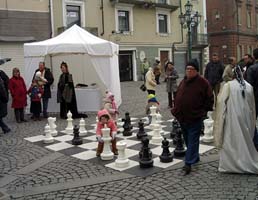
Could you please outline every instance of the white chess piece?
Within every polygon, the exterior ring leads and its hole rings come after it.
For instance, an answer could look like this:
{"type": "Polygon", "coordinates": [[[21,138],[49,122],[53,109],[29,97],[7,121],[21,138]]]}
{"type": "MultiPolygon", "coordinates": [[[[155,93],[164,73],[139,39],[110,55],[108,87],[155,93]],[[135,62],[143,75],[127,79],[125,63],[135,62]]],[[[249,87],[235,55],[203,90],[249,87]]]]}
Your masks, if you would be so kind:
{"type": "Polygon", "coordinates": [[[72,121],[73,121],[72,117],[72,113],[69,111],[67,114],[67,127],[65,129],[65,133],[69,134],[73,134],[73,125],[72,121]]]}
{"type": "Polygon", "coordinates": [[[151,141],[152,143],[159,144],[162,142],[163,138],[160,133],[159,124],[154,124],[153,127],[154,125],[153,135],[151,141]]]}
{"type": "Polygon", "coordinates": [[[159,112],[156,114],[157,122],[159,125],[162,121],[162,116],[159,112]]]}
{"type": "Polygon", "coordinates": [[[94,129],[95,133],[97,129],[97,125],[99,121],[98,116],[96,116],[96,123],[94,129]]]}
{"type": "Polygon", "coordinates": [[[119,142],[118,142],[116,146],[117,146],[118,152],[118,157],[115,162],[115,166],[119,168],[125,168],[129,166],[129,160],[126,156],[125,151],[127,145],[126,142],[122,141],[121,141],[119,142]]]}
{"type": "Polygon", "coordinates": [[[87,130],[85,128],[85,121],[82,117],[79,123],[79,136],[86,136],[87,134],[87,130]]]}
{"type": "Polygon", "coordinates": [[[111,139],[113,139],[110,136],[110,128],[107,128],[105,124],[105,128],[101,129],[102,133],[102,138],[104,142],[104,146],[103,151],[100,156],[101,156],[102,161],[103,160],[112,160],[114,156],[114,155],[110,148],[111,139]]]}
{"type": "Polygon", "coordinates": [[[151,122],[150,126],[153,130],[154,128],[154,126],[152,125],[157,124],[157,112],[156,114],[157,107],[153,106],[151,106],[150,109],[151,113],[150,114],[151,118],[151,122]]]}
{"type": "Polygon", "coordinates": [[[43,141],[45,143],[53,143],[54,141],[54,139],[51,134],[50,127],[47,123],[44,129],[45,137],[43,141]]]}
{"type": "Polygon", "coordinates": [[[208,116],[209,118],[204,120],[204,136],[202,138],[202,142],[206,143],[210,143],[213,142],[214,139],[213,134],[213,125],[214,121],[211,116],[212,114],[212,112],[208,112],[208,116]]]}
{"type": "Polygon", "coordinates": [[[55,123],[56,119],[56,117],[49,117],[48,119],[48,123],[50,127],[51,135],[53,136],[57,136],[58,132],[57,134],[56,127],[57,127],[55,123]]]}

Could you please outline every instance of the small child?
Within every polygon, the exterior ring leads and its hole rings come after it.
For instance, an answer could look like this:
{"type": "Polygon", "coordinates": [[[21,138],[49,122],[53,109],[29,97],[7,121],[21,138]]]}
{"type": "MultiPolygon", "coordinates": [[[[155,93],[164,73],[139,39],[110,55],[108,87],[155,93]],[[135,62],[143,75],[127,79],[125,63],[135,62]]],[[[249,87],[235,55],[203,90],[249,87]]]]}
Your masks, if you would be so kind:
{"type": "Polygon", "coordinates": [[[116,121],[118,117],[119,111],[118,113],[118,108],[117,108],[114,96],[112,93],[107,91],[106,93],[106,97],[103,100],[103,108],[107,110],[114,121],[116,122],[116,121]]]}
{"type": "Polygon", "coordinates": [[[110,135],[112,138],[111,142],[112,144],[112,152],[116,155],[118,155],[118,152],[116,146],[116,142],[117,126],[116,126],[114,121],[111,118],[107,110],[105,109],[98,111],[98,116],[99,122],[97,123],[96,138],[97,136],[98,146],[96,151],[96,156],[100,156],[100,155],[103,151],[104,146],[104,142],[102,138],[103,135],[102,134],[101,129],[105,127],[106,124],[107,128],[110,128],[110,135]]]}
{"type": "Polygon", "coordinates": [[[40,71],[38,71],[37,73],[36,71],[35,78],[34,78],[36,82],[37,80],[37,84],[41,86],[46,84],[48,82],[42,75],[40,71]]]}
{"type": "Polygon", "coordinates": [[[32,119],[34,119],[34,121],[39,120],[40,120],[41,106],[41,98],[43,94],[43,92],[42,85],[41,87],[35,79],[34,79],[27,93],[28,93],[31,99],[30,113],[31,112],[33,114],[32,119]]]}
{"type": "Polygon", "coordinates": [[[155,95],[153,94],[149,94],[148,96],[148,100],[146,108],[146,113],[149,119],[149,123],[151,122],[150,109],[150,107],[154,106],[158,109],[156,109],[156,113],[160,112],[160,108],[159,103],[157,100],[155,95]]]}

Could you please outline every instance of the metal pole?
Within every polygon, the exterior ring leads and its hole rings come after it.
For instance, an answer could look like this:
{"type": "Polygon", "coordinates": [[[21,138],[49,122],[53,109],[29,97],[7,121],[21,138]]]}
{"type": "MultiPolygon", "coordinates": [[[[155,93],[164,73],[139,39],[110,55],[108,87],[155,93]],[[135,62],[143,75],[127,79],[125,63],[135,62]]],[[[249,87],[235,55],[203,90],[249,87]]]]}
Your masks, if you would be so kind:
{"type": "Polygon", "coordinates": [[[192,58],[192,51],[191,53],[192,49],[192,42],[191,27],[191,23],[192,22],[188,23],[188,60],[189,62],[192,58]]]}

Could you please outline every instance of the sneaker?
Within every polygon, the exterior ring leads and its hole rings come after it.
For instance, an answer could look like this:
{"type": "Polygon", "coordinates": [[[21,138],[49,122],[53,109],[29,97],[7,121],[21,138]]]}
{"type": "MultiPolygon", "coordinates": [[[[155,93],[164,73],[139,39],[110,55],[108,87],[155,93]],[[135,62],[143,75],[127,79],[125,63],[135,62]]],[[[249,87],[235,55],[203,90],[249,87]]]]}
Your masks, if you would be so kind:
{"type": "Polygon", "coordinates": [[[189,165],[185,165],[182,169],[184,172],[183,176],[184,174],[184,176],[190,174],[191,170],[191,166],[189,165]]]}

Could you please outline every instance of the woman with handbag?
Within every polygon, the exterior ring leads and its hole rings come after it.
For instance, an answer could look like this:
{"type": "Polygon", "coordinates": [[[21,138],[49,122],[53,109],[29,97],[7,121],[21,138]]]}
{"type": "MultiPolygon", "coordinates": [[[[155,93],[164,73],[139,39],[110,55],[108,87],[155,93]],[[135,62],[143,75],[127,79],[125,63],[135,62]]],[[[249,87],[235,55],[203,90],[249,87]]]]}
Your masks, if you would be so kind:
{"type": "Polygon", "coordinates": [[[69,72],[67,63],[63,62],[62,62],[60,67],[62,72],[59,79],[58,85],[57,98],[57,102],[60,103],[60,116],[62,119],[66,119],[68,111],[69,111],[72,113],[72,117],[74,118],[87,117],[87,115],[85,114],[79,114],[77,108],[77,104],[74,86],[72,75],[69,72]]]}

